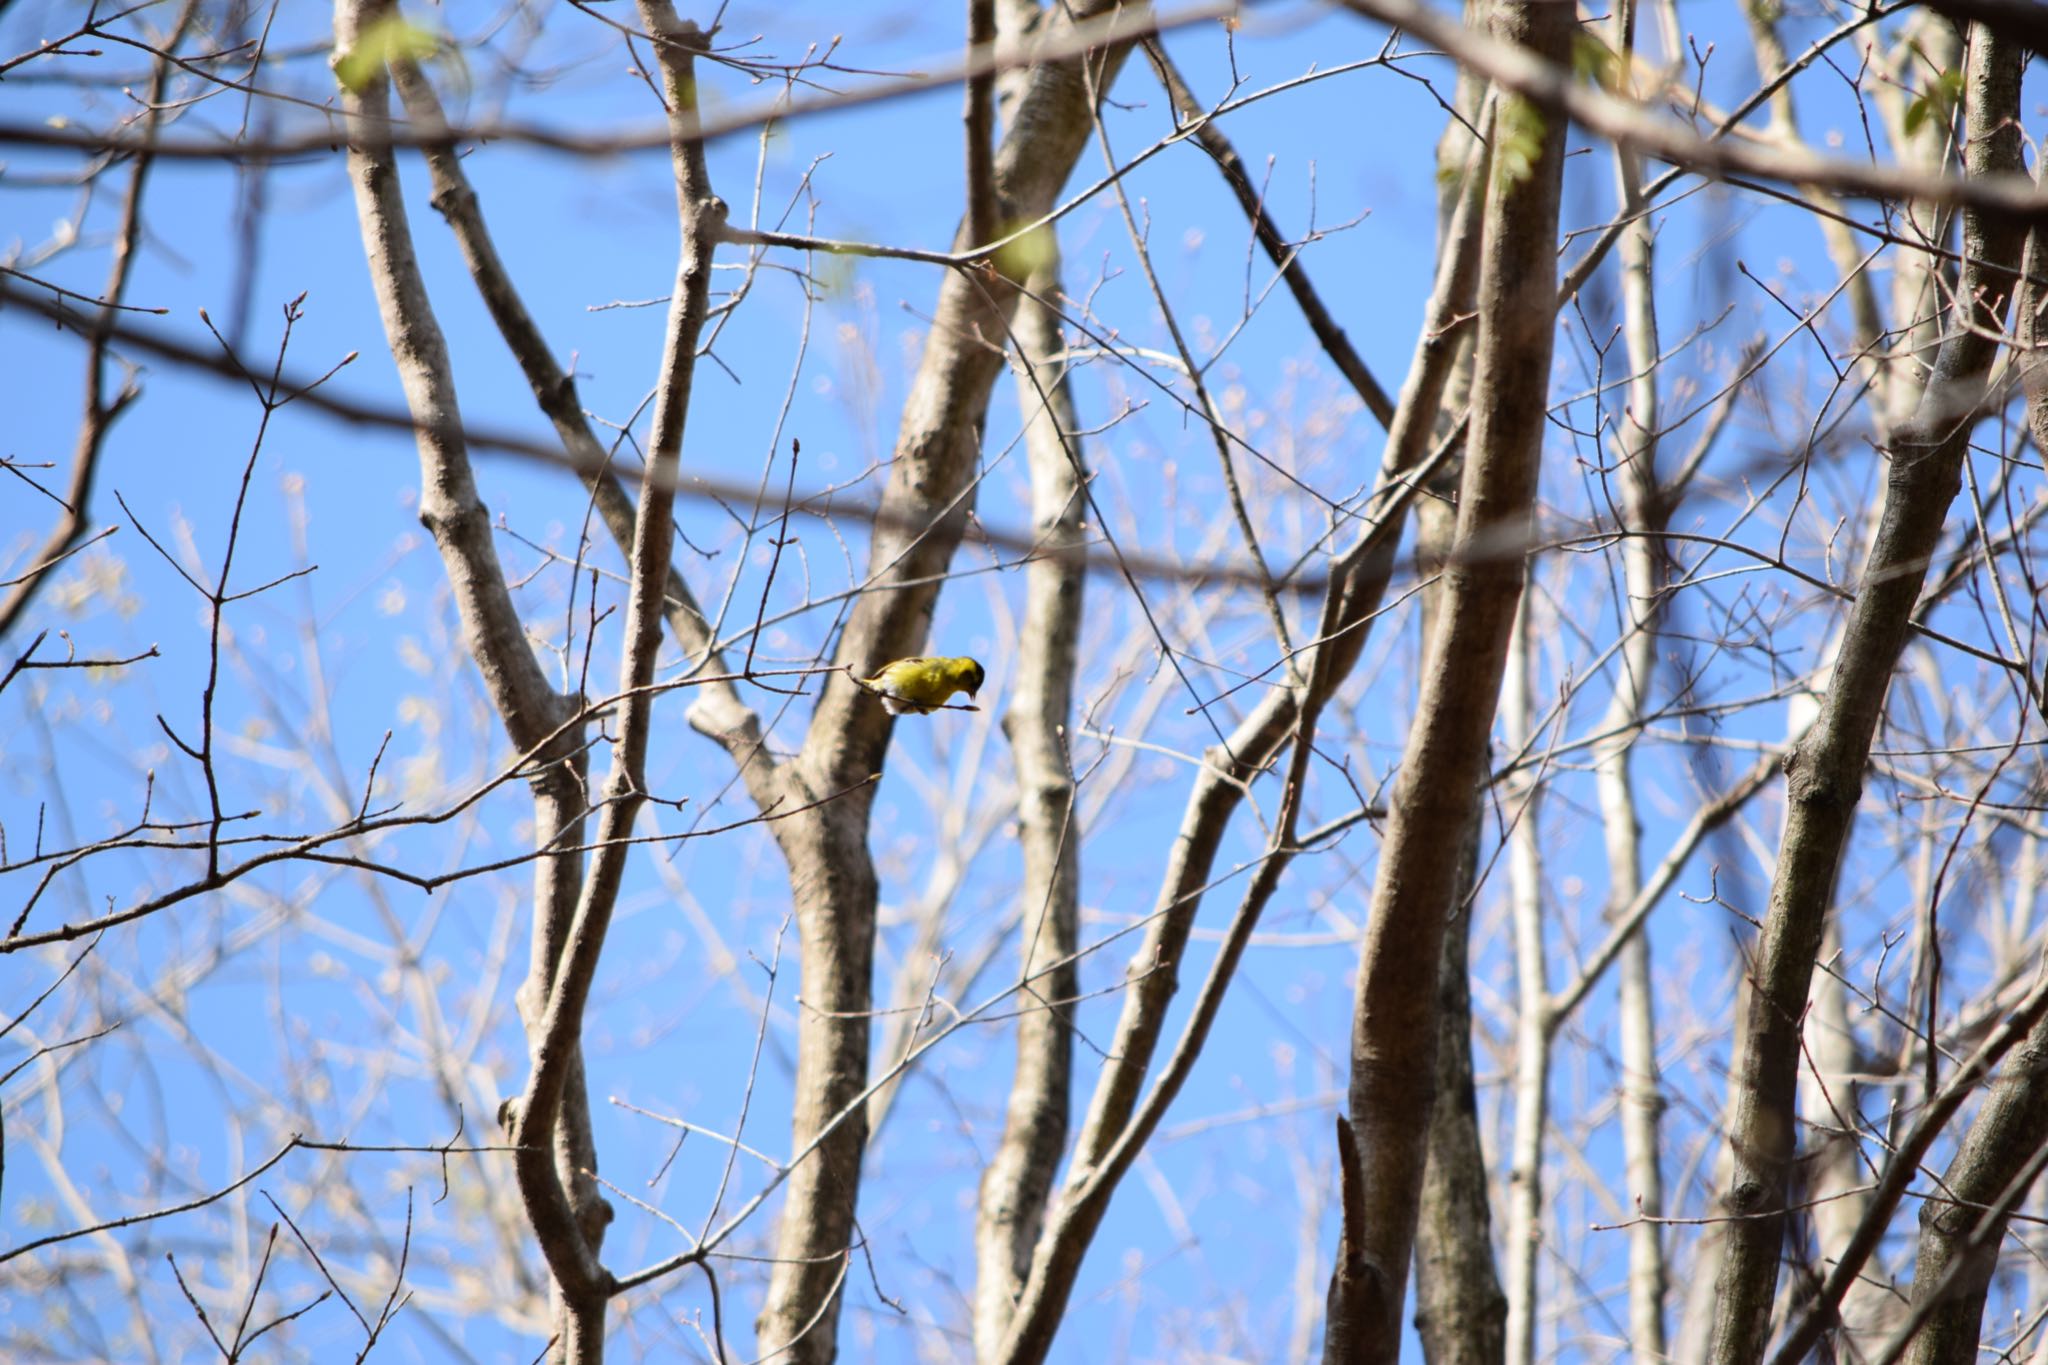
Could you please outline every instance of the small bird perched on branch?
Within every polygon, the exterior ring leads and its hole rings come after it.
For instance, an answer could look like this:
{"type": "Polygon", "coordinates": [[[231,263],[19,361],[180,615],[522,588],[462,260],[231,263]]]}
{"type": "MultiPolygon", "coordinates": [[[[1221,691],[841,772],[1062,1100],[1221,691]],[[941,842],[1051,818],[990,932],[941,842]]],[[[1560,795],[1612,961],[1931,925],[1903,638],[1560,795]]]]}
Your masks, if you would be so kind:
{"type": "Polygon", "coordinates": [[[979,661],[966,657],[916,656],[897,660],[886,665],[873,677],[859,680],[861,685],[877,695],[888,712],[899,715],[911,713],[928,714],[944,706],[955,692],[964,692],[972,701],[985,679],[985,671],[979,661]]]}

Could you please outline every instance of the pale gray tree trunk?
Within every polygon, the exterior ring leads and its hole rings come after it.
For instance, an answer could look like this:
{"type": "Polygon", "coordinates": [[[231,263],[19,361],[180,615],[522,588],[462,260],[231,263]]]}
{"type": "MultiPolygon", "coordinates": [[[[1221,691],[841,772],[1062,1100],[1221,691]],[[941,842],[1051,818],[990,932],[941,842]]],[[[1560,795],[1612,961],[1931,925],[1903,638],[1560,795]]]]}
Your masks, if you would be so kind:
{"type": "MultiPolygon", "coordinates": [[[[1540,848],[1537,827],[1541,786],[1537,775],[1526,767],[1505,784],[1502,803],[1507,832],[1508,895],[1516,969],[1514,1107],[1509,1166],[1505,1246],[1507,1311],[1505,1343],[1507,1365],[1529,1365],[1536,1359],[1540,1268],[1546,1208],[1543,1175],[1545,1133],[1548,1121],[1551,1039],[1547,1016],[1549,995],[1540,848]]],[[[1526,753],[1533,740],[1529,600],[1525,594],[1516,621],[1503,679],[1500,707],[1504,741],[1509,753],[1526,753]]]]}
{"type": "MultiPolygon", "coordinates": [[[[1594,753],[1609,886],[1609,916],[1619,914],[1641,890],[1641,828],[1631,764],[1632,745],[1650,718],[1650,691],[1658,660],[1665,554],[1659,539],[1677,490],[1661,489],[1658,476],[1660,339],[1654,300],[1654,228],[1642,199],[1642,159],[1628,148],[1616,148],[1615,161],[1621,211],[1634,218],[1619,240],[1625,347],[1630,378],[1610,449],[1616,453],[1613,510],[1625,534],[1618,546],[1623,585],[1617,623],[1623,636],[1602,728],[1615,735],[1594,753]]],[[[1629,1229],[1628,1339],[1637,1359],[1658,1360],[1665,1356],[1664,1302],[1668,1279],[1663,1246],[1662,1109],[1650,940],[1646,926],[1627,939],[1616,965],[1621,1092],[1620,1115],[1628,1196],[1638,1216],[1629,1229]]],[[[1635,4],[1626,0],[1616,9],[1616,47],[1626,62],[1635,49],[1635,4]]]]}
{"type": "Polygon", "coordinates": [[[1025,1278],[1067,1138],[1073,1043],[1071,1009],[1078,993],[1079,829],[1068,743],[1086,567],[1060,551],[1083,544],[1085,514],[1081,453],[1057,315],[1043,300],[1060,297],[1057,256],[1033,272],[1014,319],[1018,394],[1031,479],[1033,528],[1047,551],[1027,566],[1025,611],[1019,642],[1017,681],[1004,727],[1015,755],[1024,874],[1021,885],[1017,1057],[1002,1136],[981,1180],[976,1228],[975,1348],[978,1359],[996,1355],[1025,1278]]]}
{"type": "MultiPolygon", "coordinates": [[[[598,1255],[611,1208],[598,1193],[580,1043],[583,1010],[619,887],[633,823],[645,798],[644,759],[651,714],[651,682],[673,533],[671,510],[699,334],[707,309],[711,249],[721,221],[710,193],[700,145],[678,139],[673,160],[683,235],[639,510],[635,516],[612,766],[589,865],[578,850],[537,859],[531,964],[518,1001],[528,1029],[531,1069],[525,1092],[505,1104],[499,1118],[515,1146],[514,1170],[526,1212],[549,1268],[554,1317],[551,1357],[580,1365],[603,1360],[606,1309],[614,1286],[598,1255]]],[[[443,556],[468,645],[507,733],[532,766],[539,847],[581,849],[590,799],[575,707],[542,677],[496,558],[491,526],[470,472],[452,369],[414,251],[387,129],[390,82],[380,61],[344,97],[350,120],[349,166],[373,288],[416,428],[422,464],[421,516],[443,556]]],[[[666,37],[660,60],[673,120],[695,115],[691,60],[702,39],[662,5],[642,18],[666,37]]],[[[336,52],[351,53],[371,26],[396,14],[388,3],[343,0],[336,10],[336,52]]],[[[401,71],[401,80],[421,88],[416,71],[401,71]]]]}

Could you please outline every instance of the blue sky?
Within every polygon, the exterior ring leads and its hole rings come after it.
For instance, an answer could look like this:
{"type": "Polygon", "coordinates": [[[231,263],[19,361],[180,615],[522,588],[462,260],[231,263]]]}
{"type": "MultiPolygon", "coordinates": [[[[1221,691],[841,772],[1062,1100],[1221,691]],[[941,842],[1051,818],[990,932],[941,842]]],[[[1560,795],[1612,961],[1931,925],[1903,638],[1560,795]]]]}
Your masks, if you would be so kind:
{"type": "MultiPolygon", "coordinates": [[[[119,1033],[71,1055],[61,1116],[45,1096],[9,1096],[0,1246],[79,1220],[18,1131],[60,1142],[100,1217],[210,1189],[246,1170],[289,1132],[288,1114],[359,1143],[491,1134],[493,1100],[525,1074],[512,993],[525,961],[524,879],[486,877],[431,894],[289,863],[107,939],[86,993],[44,1006],[41,1042],[122,1019],[119,1033]],[[447,1026],[460,1070],[436,1070],[431,1026],[447,1026]]],[[[256,460],[233,579],[240,587],[316,564],[318,571],[232,609],[219,716],[228,809],[260,807],[275,827],[330,825],[359,798],[387,729],[377,799],[430,804],[465,789],[508,757],[455,630],[439,560],[415,518],[417,467],[409,442],[285,408],[256,460]]],[[[1356,934],[1370,892],[1372,834],[1301,861],[1265,922],[1206,1056],[1097,1240],[1064,1337],[1062,1359],[1275,1353],[1290,1332],[1299,1255],[1318,1304],[1332,1242],[1329,1117],[1342,1084],[1356,934]]],[[[162,656],[116,674],[46,673],[0,696],[0,820],[18,851],[39,818],[64,839],[118,828],[138,807],[148,771],[161,818],[205,809],[197,768],[165,742],[156,714],[190,737],[208,664],[204,602],[147,545],[113,497],[194,573],[216,571],[259,412],[246,391],[151,358],[103,459],[91,523],[122,524],[79,560],[7,644],[51,626],[86,654],[162,656]]],[[[758,831],[658,848],[637,863],[608,947],[585,1042],[603,1173],[689,1225],[704,1217],[723,1150],[610,1100],[730,1132],[789,887],[773,845],[758,831]]],[[[801,438],[800,489],[868,476],[885,456],[936,287],[931,266],[862,259],[819,267],[824,294],[808,319],[793,279],[767,270],[700,370],[684,465],[750,483],[801,438]]],[[[1397,389],[1430,280],[1434,145],[1443,118],[1428,89],[1379,69],[1310,83],[1228,120],[1288,229],[1356,223],[1307,252],[1317,283],[1383,383],[1397,389]]],[[[304,291],[288,364],[299,374],[358,356],[330,382],[355,401],[400,404],[338,155],[316,154],[271,175],[253,263],[237,260],[237,175],[211,164],[163,165],[150,192],[149,231],[128,298],[167,314],[137,321],[194,345],[204,310],[233,331],[238,270],[253,267],[242,355],[268,361],[285,302],[304,291]]],[[[624,422],[654,376],[676,238],[665,154],[569,155],[494,142],[470,152],[468,169],[509,266],[587,408],[624,422]]],[[[981,713],[899,725],[875,811],[883,963],[918,971],[909,911],[956,883],[943,944],[955,972],[1016,909],[1000,728],[1021,573],[980,571],[949,586],[933,645],[990,665],[981,713]]],[[[858,1359],[963,1350],[973,1192],[998,1128],[1008,1032],[960,1031],[907,1082],[868,1170],[861,1221],[879,1270],[850,1276],[844,1348],[858,1359]]],[[[1105,574],[1091,580],[1077,758],[1092,819],[1082,856],[1092,940],[1149,909],[1186,788],[1189,754],[1209,740],[1124,589],[1105,574]]],[[[750,133],[710,149],[716,188],[744,215],[758,164],[771,223],[807,172],[823,236],[942,248],[961,194],[956,88],[779,127],[765,153],[750,133]]],[[[528,1359],[540,1348],[522,1323],[464,1316],[478,1178],[457,1164],[448,1205],[432,1161],[344,1157],[346,1187],[320,1161],[295,1153],[265,1186],[340,1263],[368,1265],[395,1249],[415,1182],[413,1283],[421,1291],[376,1359],[528,1359]]],[[[1793,329],[1732,260],[1802,297],[1831,287],[1811,223],[1781,208],[1709,188],[1664,220],[1666,343],[1703,334],[1671,362],[1706,387],[1743,339],[1793,329]]],[[[1081,372],[1081,418],[1119,536],[1194,560],[1242,555],[1210,534],[1221,483],[1207,442],[1144,379],[1099,357],[1081,372]]],[[[1371,476],[1379,430],[1314,350],[1283,290],[1254,315],[1211,379],[1244,434],[1309,482],[1347,494],[1371,476]]],[[[583,130],[651,126],[656,111],[592,19],[566,7],[495,26],[459,7],[419,12],[468,48],[469,117],[504,115],[583,130]]],[[[1245,224],[1193,147],[1173,148],[1128,179],[1155,264],[1199,351],[1212,347],[1271,280],[1263,257],[1247,263],[1245,224]]],[[[135,1303],[160,1325],[165,1358],[204,1357],[163,1251],[213,1287],[245,1285],[273,1210],[256,1194],[125,1235],[142,1285],[89,1284],[65,1307],[118,1358],[135,1303]]],[[[37,277],[96,293],[117,175],[81,211],[72,157],[9,148],[0,247],[37,277]]],[[[574,558],[581,490],[558,469],[480,457],[479,476],[521,604],[544,648],[561,644],[569,584],[534,546],[574,558]]],[[[413,167],[405,185],[467,416],[489,427],[545,432],[413,167]]],[[[82,348],[14,309],[0,317],[6,453],[59,485],[76,421],[82,348]]],[[[955,44],[958,15],[795,5],[733,12],[725,36],[785,57],[839,31],[853,66],[912,70],[955,44]]],[[[1415,673],[1413,604],[1389,614],[1324,740],[1369,792],[1397,758],[1415,673]]],[[[1168,343],[1106,195],[1061,225],[1069,289],[1136,346],[1168,343]]],[[[1235,47],[1248,89],[1378,51],[1383,35],[1361,21],[1282,5],[1248,17],[1235,47]]],[[[1269,633],[1249,596],[1148,599],[1212,692],[1272,659],[1269,633]]],[[[747,813],[723,754],[687,730],[682,694],[665,698],[650,775],[674,799],[642,833],[747,813]]],[[[1597,928],[1604,875],[1585,774],[1567,774],[1553,867],[1558,978],[1597,928]]],[[[751,620],[767,570],[747,509],[689,500],[682,527],[707,556],[678,551],[699,596],[716,601],[737,572],[728,627],[751,620]]],[[[1677,897],[1655,922],[1660,970],[1709,1020],[1733,970],[1737,918],[1677,897]]],[[[523,848],[528,811],[516,787],[467,819],[401,836],[383,854],[415,869],[477,864],[523,848]]],[[[770,612],[843,590],[863,532],[845,519],[799,525],[770,612]]],[[[1544,642],[1540,695],[1613,638],[1578,568],[1539,564],[1561,624],[1544,642]]],[[[32,927],[93,915],[191,872],[121,854],[60,881],[32,927]]],[[[745,1140],[771,1154],[786,1149],[794,946],[788,944],[745,1140]]],[[[1725,1033],[1673,1040],[1673,1179],[1716,1104],[1725,1033]]],[[[701,1277],[666,1284],[617,1329],[627,1355],[700,1351],[701,1277]]],[[[1015,403],[998,384],[979,517],[1006,530],[1030,524],[1015,403]]],[[[1692,810],[1694,755],[1664,745],[1640,760],[1650,859],[1692,810]]],[[[102,124],[125,106],[118,90],[0,83],[0,117],[102,124]]],[[[1565,321],[1555,396],[1586,389],[1608,335],[1611,276],[1565,321]]],[[[1128,64],[1105,124],[1126,156],[1166,131],[1166,105],[1148,71],[1128,64]]],[[[1595,449],[1553,427],[1544,492],[1560,527],[1586,514],[1595,449]]],[[[1732,833],[1680,883],[1761,912],[1755,859],[1732,833]]],[[[1605,992],[1587,1006],[1560,1090],[1599,1093],[1613,1068],[1605,992]]],[[[1611,213],[1610,152],[1574,133],[1568,226],[1611,213]]],[[[617,1198],[607,1260],[622,1270],[669,1253],[674,1231],[617,1198]]],[[[1742,652],[1677,645],[1717,698],[1772,685],[1768,666],[1742,652]]],[[[1198,91],[1219,98],[1231,70],[1221,28],[1195,25],[1168,40],[1198,91]]],[[[1321,531],[1320,510],[1270,477],[1256,513],[1275,544],[1300,545],[1321,531]]],[[[25,489],[0,492],[0,551],[17,572],[53,508],[25,489]]],[[[1902,902],[1904,852],[1865,849],[1848,882],[1885,922],[1902,902]]],[[[1474,948],[1480,1009],[1514,988],[1499,914],[1482,905],[1474,948]]],[[[1738,95],[1753,78],[1719,7],[1683,6],[1722,50],[1704,88],[1738,95]]],[[[814,608],[769,631],[758,654],[771,663],[809,659],[834,618],[814,608]]],[[[0,1005],[11,1015],[73,953],[0,957],[0,1005]]],[[[312,1360],[361,1343],[331,1303],[291,1328],[290,1349],[312,1360]]],[[[17,4],[0,20],[0,50],[18,52],[68,22],[69,6],[17,4]]],[[[1571,1113],[1568,1142],[1594,1169],[1619,1171],[1612,1123],[1589,1105],[1571,1113]]],[[[1828,507],[1855,508],[1874,463],[1860,446],[1826,473],[1828,507]]],[[[1824,389],[1819,355],[1795,340],[1778,418],[1824,389]]],[[[1717,469],[1768,463],[1775,436],[1746,410],[1717,469]]],[[[1116,1000],[1089,1002],[1076,1064],[1083,1102],[1116,1000]]],[[[0,1281],[0,1331],[47,1328],[50,1307],[0,1281]]],[[[1718,721],[1718,734],[1775,741],[1784,711],[1771,705],[1718,721]]],[[[1505,1102],[1506,1037],[1481,1039],[1486,1112],[1505,1102]]],[[[1582,1184],[1559,1206],[1559,1229],[1617,1220],[1582,1184]]],[[[274,48],[319,40],[318,7],[288,6],[274,48]]],[[[1620,1235],[1566,1253],[1614,1288],[1620,1235]]],[[[277,1273],[281,1310],[305,1302],[318,1275],[295,1257],[277,1273]]],[[[1801,563],[1827,562],[1818,503],[1788,542],[1801,563]]],[[[1311,823],[1355,803],[1334,769],[1315,784],[1311,823]]],[[[726,1278],[728,1323],[745,1323],[758,1282],[735,1266],[726,1278]]],[[[729,72],[706,72],[712,108],[764,97],[729,72]]],[[[1687,511],[1724,525],[1741,488],[1726,479],[1687,511]]],[[[1006,941],[960,998],[980,1000],[1007,978],[1006,941]]],[[[324,100],[324,66],[301,60],[278,78],[324,100]]],[[[1089,960],[1084,986],[1107,990],[1128,947],[1089,960]]],[[[1784,639],[1812,648],[1824,613],[1793,614],[1784,639]]],[[[1677,627],[1711,630],[1722,609],[1681,604],[1677,627]]],[[[1784,582],[1757,588],[1759,613],[1791,612],[1784,582]]],[[[1223,867],[1260,846],[1240,817],[1223,867]]],[[[593,679],[609,679],[617,636],[601,633],[593,679]]],[[[1566,1357],[1607,1358],[1598,1340],[1555,1342],[1566,1357]]],[[[232,126],[232,95],[187,116],[232,126]]],[[[1234,884],[1210,901],[1206,931],[1227,918],[1234,884]]],[[[1182,995],[1208,966],[1199,932],[1182,995]]]]}

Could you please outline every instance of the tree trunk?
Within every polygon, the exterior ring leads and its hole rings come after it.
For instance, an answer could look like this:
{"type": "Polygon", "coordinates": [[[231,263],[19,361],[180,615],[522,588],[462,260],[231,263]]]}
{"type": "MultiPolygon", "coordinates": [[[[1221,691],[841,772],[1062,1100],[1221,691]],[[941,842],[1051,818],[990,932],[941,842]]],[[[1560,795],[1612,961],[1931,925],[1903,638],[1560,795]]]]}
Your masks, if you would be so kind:
{"type": "MultiPolygon", "coordinates": [[[[1490,735],[1509,638],[1521,590],[1546,411],[1556,283],[1555,246],[1565,127],[1521,100],[1503,101],[1496,134],[1527,156],[1495,159],[1488,192],[1480,282],[1471,425],[1452,562],[1444,569],[1445,617],[1426,657],[1422,686],[1382,847],[1354,1006],[1349,1111],[1358,1142],[1357,1203],[1349,1207],[1331,1290],[1325,1360],[1397,1360],[1402,1308],[1415,1231],[1436,1065],[1436,974],[1473,792],[1486,775],[1490,735]]],[[[1494,28],[1552,62],[1567,62],[1576,22],[1565,6],[1505,3],[1495,12],[1494,28]]]]}

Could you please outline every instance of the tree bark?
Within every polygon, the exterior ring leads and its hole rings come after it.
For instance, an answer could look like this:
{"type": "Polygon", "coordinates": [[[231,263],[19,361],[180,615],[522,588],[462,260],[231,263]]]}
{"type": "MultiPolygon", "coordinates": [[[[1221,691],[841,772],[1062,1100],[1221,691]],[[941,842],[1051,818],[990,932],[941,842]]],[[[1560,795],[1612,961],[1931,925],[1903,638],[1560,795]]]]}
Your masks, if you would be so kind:
{"type": "MultiPolygon", "coordinates": [[[[1884,509],[1819,718],[1785,760],[1788,814],[1764,926],[1754,959],[1747,1036],[1739,1065],[1729,1137],[1735,1170],[1720,1202],[1728,1223],[1709,1358],[1727,1365],[1759,1359],[1767,1344],[1785,1222],[1785,1199],[1796,1135],[1794,1120],[1802,1020],[1836,871],[1850,835],[1869,751],[1926,572],[1960,481],[1961,464],[1993,361],[2024,233],[2009,219],[1972,210],[1963,213],[1965,260],[1957,293],[1969,313],[1953,320],[1915,414],[1897,427],[1891,447],[1884,509]]],[[[1978,32],[1965,72],[1970,135],[1965,164],[1971,176],[2010,173],[2021,165],[2017,104],[2020,61],[2017,51],[1978,32]]]]}
{"type": "MultiPolygon", "coordinates": [[[[1438,968],[1439,1028],[1437,1079],[1439,1102],[1432,1116],[1416,1242],[1416,1327],[1429,1365],[1499,1365],[1504,1355],[1507,1305],[1495,1259],[1490,1202],[1490,1177],[1480,1133],[1474,1077],[1469,954],[1479,842],[1479,792],[1474,792],[1475,811],[1464,849],[1455,904],[1460,908],[1447,933],[1438,968]]],[[[1477,212],[1484,172],[1470,168],[1475,131],[1485,119],[1486,83],[1460,67],[1456,97],[1457,117],[1448,119],[1438,145],[1438,235],[1440,252],[1467,249],[1462,240],[1478,236],[1477,212]]],[[[1425,581],[1435,575],[1449,556],[1455,533],[1454,498],[1461,461],[1439,472],[1416,512],[1416,576],[1425,581]]],[[[1447,434],[1462,417],[1469,398],[1472,356],[1470,329],[1460,332],[1451,382],[1446,386],[1437,429],[1447,434]]],[[[1440,622],[1443,596],[1440,582],[1422,592],[1420,616],[1425,647],[1440,622]]]]}
{"type": "MultiPolygon", "coordinates": [[[[791,872],[799,930],[804,1006],[799,1015],[792,1151],[810,1151],[788,1177],[768,1293],[757,1323],[757,1351],[800,1365],[821,1365],[835,1357],[838,1293],[849,1259],[867,1126],[862,1094],[867,1086],[877,882],[866,840],[873,788],[893,728],[890,716],[842,672],[828,676],[799,755],[777,771],[790,806],[832,799],[815,810],[772,826],[791,872]]],[[[1019,281],[1006,275],[1032,253],[1000,253],[990,269],[955,270],[947,274],[904,410],[870,555],[870,586],[851,610],[834,662],[864,677],[891,659],[918,653],[925,644],[940,583],[968,519],[991,389],[1001,372],[1019,281]]],[[[1129,47],[1122,43],[1080,59],[1033,67],[993,161],[1000,222],[1021,224],[1045,215],[1070,173],[1092,127],[1093,102],[1110,85],[1129,47]]],[[[1061,11],[1054,33],[1114,8],[1105,0],[1061,11]]],[[[955,241],[967,247],[971,227],[964,219],[955,241]]],[[[719,718],[706,713],[702,726],[715,729],[719,718]]]]}
{"type": "MultiPolygon", "coordinates": [[[[1454,903],[1460,908],[1447,933],[1438,968],[1439,1032],[1437,1079],[1439,1102],[1432,1113],[1416,1244],[1416,1327],[1429,1365],[1500,1365],[1505,1356],[1507,1300],[1499,1278],[1492,1238],[1489,1173],[1479,1129],[1474,1074],[1469,959],[1483,794],[1474,790],[1474,813],[1465,843],[1454,903]]],[[[1414,515],[1416,577],[1425,582],[1438,575],[1450,555],[1456,532],[1455,492],[1463,461],[1439,472],[1414,515]]],[[[1439,426],[1446,432],[1469,398],[1472,351],[1469,331],[1463,335],[1439,426]]],[[[1447,245],[1458,242],[1459,205],[1472,198],[1472,186],[1461,187],[1447,177],[1439,206],[1439,237],[1447,245]]],[[[1440,580],[1422,591],[1419,616],[1424,650],[1442,622],[1443,590],[1440,580]]],[[[1453,118],[1439,148],[1440,164],[1464,165],[1472,140],[1465,123],[1453,118]]],[[[1461,107],[1476,127],[1484,85],[1460,79],[1461,107]]]]}
{"type": "Polygon", "coordinates": [[[1507,1301],[1500,1284],[1492,1246],[1488,1172],[1479,1129],[1472,1061],[1469,949],[1472,915],[1469,903],[1476,871],[1478,823],[1475,819],[1463,853],[1456,914],[1445,938],[1437,982],[1440,1016],[1437,1076],[1438,1102],[1432,1113],[1416,1243],[1416,1327],[1428,1365],[1498,1365],[1504,1358],[1507,1301]]]}
{"type": "Polygon", "coordinates": [[[1908,1365],[1972,1365],[1979,1358],[1986,1298],[2006,1228],[2039,1171],[2039,1157],[2048,1139],[2048,1019],[2042,1020],[2012,1054],[1940,1182],[1942,1198],[1927,1198],[1921,1205],[1919,1239],[1911,1301],[1913,1312],[1926,1315],[1904,1358],[1908,1365]]]}
{"type": "MultiPolygon", "coordinates": [[[[1480,282],[1471,425],[1452,562],[1444,570],[1445,619],[1427,653],[1422,685],[1381,852],[1355,1001],[1349,1110],[1359,1149],[1360,1224],[1347,1219],[1332,1288],[1325,1360],[1395,1361],[1425,1153],[1426,1121],[1436,1090],[1436,968],[1455,887],[1459,833],[1471,822],[1472,793],[1486,775],[1489,738],[1520,589],[1545,422],[1556,287],[1555,247],[1565,124],[1520,101],[1502,102],[1495,141],[1513,141],[1524,157],[1495,159],[1488,192],[1480,282]]],[[[1575,16],[1562,5],[1504,3],[1493,16],[1495,29],[1551,63],[1568,63],[1575,16]]]]}

